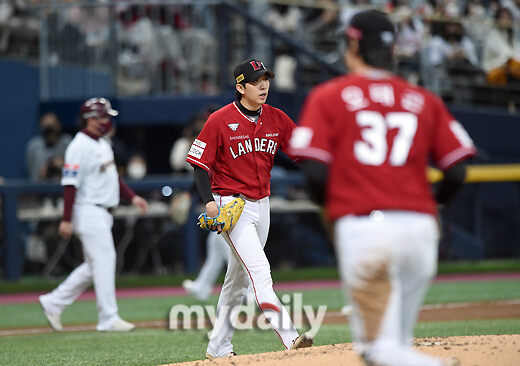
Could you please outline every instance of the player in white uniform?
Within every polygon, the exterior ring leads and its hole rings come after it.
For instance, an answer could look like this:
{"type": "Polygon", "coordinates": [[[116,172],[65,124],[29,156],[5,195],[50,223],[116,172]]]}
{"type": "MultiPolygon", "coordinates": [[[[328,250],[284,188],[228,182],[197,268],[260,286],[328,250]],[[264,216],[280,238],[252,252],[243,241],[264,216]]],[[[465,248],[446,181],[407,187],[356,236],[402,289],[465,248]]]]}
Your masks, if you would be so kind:
{"type": "Polygon", "coordinates": [[[209,232],[206,242],[207,254],[206,259],[196,279],[192,281],[188,279],[182,282],[182,286],[197,299],[201,301],[207,301],[218,278],[223,268],[228,262],[230,251],[230,249],[223,237],[214,232],[209,232]]]}
{"type": "MultiPolygon", "coordinates": [[[[215,232],[210,232],[207,237],[206,242],[206,246],[207,254],[206,259],[196,279],[192,280],[188,279],[183,281],[182,285],[184,289],[200,301],[207,301],[224,266],[228,264],[230,253],[230,249],[223,237],[215,232]]],[[[252,288],[250,285],[246,291],[244,301],[247,303],[254,302],[254,293],[252,288]]]]}
{"type": "Polygon", "coordinates": [[[93,283],[96,294],[98,313],[97,331],[129,331],[135,328],[134,324],[129,323],[119,318],[115,292],[116,255],[112,233],[113,218],[110,210],[118,205],[120,196],[128,200],[145,214],[148,208],[147,202],[141,197],[137,195],[119,178],[114,161],[114,155],[109,143],[102,137],[112,129],[111,117],[118,114],[105,98],[93,98],[86,101],[80,109],[80,115],[84,129],[78,132],[67,148],[65,156],[65,163],[61,182],[64,187],[64,214],[58,230],[62,237],[70,238],[74,232],[80,239],[82,243],[84,262],[71,273],[66,280],[50,293],[40,296],[39,300],[45,315],[54,331],[62,331],[61,315],[66,306],[72,304],[82,292],[93,283]]]}

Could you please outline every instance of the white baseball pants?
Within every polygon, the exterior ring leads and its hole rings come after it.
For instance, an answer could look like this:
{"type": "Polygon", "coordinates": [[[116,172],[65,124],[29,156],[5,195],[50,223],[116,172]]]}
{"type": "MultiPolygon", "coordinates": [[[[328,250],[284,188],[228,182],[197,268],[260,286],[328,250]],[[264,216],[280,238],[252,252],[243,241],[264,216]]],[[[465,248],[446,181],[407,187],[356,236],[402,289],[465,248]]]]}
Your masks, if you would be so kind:
{"type": "MultiPolygon", "coordinates": [[[[263,249],[267,239],[270,221],[270,214],[269,197],[254,201],[246,199],[244,208],[240,218],[233,230],[222,234],[231,249],[231,253],[224,282],[217,306],[217,318],[207,348],[207,352],[214,357],[220,357],[234,350],[231,342],[237,318],[237,313],[231,311],[241,304],[243,295],[249,284],[252,286],[258,306],[286,348],[290,348],[298,334],[287,311],[274,292],[269,263],[263,249]]],[[[236,197],[214,195],[218,205],[224,205],[236,197]]]]}
{"type": "Polygon", "coordinates": [[[55,314],[61,314],[67,305],[72,304],[93,282],[96,297],[98,312],[98,319],[97,330],[101,331],[106,330],[119,318],[115,290],[116,254],[111,230],[113,223],[113,216],[106,209],[93,205],[75,205],[73,215],[73,226],[75,231],[82,243],[84,262],[79,266],[54,290],[43,298],[47,310],[55,314]]]}
{"type": "Polygon", "coordinates": [[[413,331],[424,296],[436,272],[439,233],[435,218],[427,214],[403,211],[376,211],[367,216],[345,216],[335,222],[335,239],[338,262],[344,290],[353,307],[350,322],[357,351],[367,360],[379,366],[442,366],[442,360],[412,350],[413,331]]]}

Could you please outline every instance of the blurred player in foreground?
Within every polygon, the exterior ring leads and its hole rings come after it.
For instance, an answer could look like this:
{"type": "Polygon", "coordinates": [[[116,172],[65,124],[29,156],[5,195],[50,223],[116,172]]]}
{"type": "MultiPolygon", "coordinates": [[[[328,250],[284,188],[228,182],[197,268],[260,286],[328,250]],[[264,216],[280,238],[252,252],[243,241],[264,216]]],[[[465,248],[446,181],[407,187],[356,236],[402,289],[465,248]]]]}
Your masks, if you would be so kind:
{"type": "Polygon", "coordinates": [[[75,232],[82,242],[84,262],[78,267],[53,291],[38,298],[49,323],[55,331],[62,331],[61,315],[66,306],[72,304],[93,282],[96,295],[98,314],[97,330],[123,332],[132,330],[136,326],[121,319],[118,314],[115,290],[116,256],[112,233],[113,216],[110,211],[119,204],[120,196],[133,204],[145,213],[148,207],[147,202],[131,190],[118,175],[111,147],[103,137],[109,132],[112,126],[112,117],[118,114],[105,98],[93,98],[88,100],[81,106],[80,115],[83,129],[78,132],[67,148],[61,183],[64,187],[64,213],[59,228],[59,234],[65,238],[70,238],[75,232]]]}
{"type": "Polygon", "coordinates": [[[319,203],[325,203],[326,212],[333,223],[338,262],[344,289],[353,307],[350,319],[356,349],[368,366],[437,366],[458,365],[458,359],[441,359],[418,352],[412,348],[414,327],[423,298],[436,272],[439,231],[436,220],[437,203],[446,203],[462,185],[465,177],[464,160],[476,154],[473,143],[462,126],[454,118],[440,99],[424,89],[412,85],[392,74],[395,26],[384,13],[372,10],[358,13],[353,17],[345,34],[346,48],[344,56],[350,74],[336,78],[314,88],[305,103],[298,128],[293,131],[289,152],[304,159],[303,168],[313,195],[319,203]],[[444,178],[434,196],[427,180],[426,169],[430,159],[444,172],[444,178]]]}

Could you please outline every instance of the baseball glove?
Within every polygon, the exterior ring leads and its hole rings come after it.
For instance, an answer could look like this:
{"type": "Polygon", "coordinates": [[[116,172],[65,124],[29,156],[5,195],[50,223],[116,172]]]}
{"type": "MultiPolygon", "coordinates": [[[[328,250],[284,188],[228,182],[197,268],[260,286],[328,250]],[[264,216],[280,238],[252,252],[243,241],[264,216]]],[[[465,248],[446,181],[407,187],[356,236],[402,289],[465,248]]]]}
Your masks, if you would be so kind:
{"type": "Polygon", "coordinates": [[[208,218],[206,212],[199,215],[197,225],[203,229],[211,231],[217,231],[217,227],[222,224],[222,231],[232,230],[239,218],[242,212],[245,202],[242,198],[236,198],[225,205],[219,206],[219,214],[212,218],[208,218]]]}

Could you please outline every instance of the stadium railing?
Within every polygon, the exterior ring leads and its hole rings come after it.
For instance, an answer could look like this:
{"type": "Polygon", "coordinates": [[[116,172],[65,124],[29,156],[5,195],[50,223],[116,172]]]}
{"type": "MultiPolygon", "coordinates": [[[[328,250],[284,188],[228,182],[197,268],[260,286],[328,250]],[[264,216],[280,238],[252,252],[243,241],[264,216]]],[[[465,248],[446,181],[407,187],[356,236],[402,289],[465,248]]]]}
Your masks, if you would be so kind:
{"type": "MultiPolygon", "coordinates": [[[[22,268],[21,231],[21,221],[39,219],[61,220],[61,212],[46,213],[39,209],[20,209],[19,198],[24,195],[41,196],[60,196],[63,188],[58,184],[50,183],[33,183],[23,180],[8,180],[0,186],[0,195],[2,199],[2,221],[3,241],[2,250],[4,278],[9,281],[17,281],[22,274],[22,268]]],[[[199,213],[198,203],[191,206],[187,221],[183,227],[184,237],[184,255],[183,262],[185,271],[191,273],[197,270],[199,253],[198,246],[193,244],[198,242],[199,229],[196,225],[196,219],[199,213]]],[[[152,176],[139,181],[129,181],[128,183],[137,193],[155,191],[161,191],[165,187],[170,187],[174,193],[189,190],[193,183],[192,177],[152,176]]],[[[301,175],[291,173],[284,177],[273,178],[271,182],[273,188],[288,185],[301,186],[303,182],[301,175]]],[[[317,209],[311,204],[298,204],[290,206],[284,203],[278,206],[279,211],[290,210],[294,212],[317,209]]],[[[126,210],[118,213],[121,217],[138,216],[138,212],[126,210]]],[[[152,216],[170,217],[167,210],[151,212],[152,216]]]]}
{"type": "MultiPolygon", "coordinates": [[[[19,208],[18,198],[24,194],[39,195],[60,195],[63,188],[57,184],[37,184],[24,181],[12,180],[0,186],[0,192],[3,202],[2,220],[3,224],[3,270],[4,278],[9,281],[17,281],[22,274],[22,262],[20,232],[21,220],[34,219],[42,216],[40,211],[24,211],[19,208]]],[[[466,183],[478,185],[495,182],[520,182],[520,164],[491,164],[487,165],[468,165],[466,183]]],[[[198,267],[199,249],[197,244],[200,231],[196,225],[196,221],[200,208],[197,204],[192,204],[184,229],[184,268],[187,273],[193,273],[198,267]]],[[[189,177],[166,177],[150,177],[140,181],[129,182],[130,186],[138,192],[161,191],[163,187],[171,187],[174,193],[183,190],[188,190],[194,181],[189,177]]],[[[291,202],[278,197],[273,197],[271,204],[271,210],[280,213],[289,213],[312,212],[319,210],[317,206],[306,200],[291,202]]],[[[471,197],[473,208],[474,237],[477,241],[481,240],[482,232],[482,202],[481,191],[477,189],[477,194],[471,197]]],[[[301,187],[303,183],[303,178],[299,172],[290,172],[284,177],[273,178],[271,182],[273,190],[289,186],[301,187]]],[[[442,172],[436,169],[431,168],[427,171],[429,182],[434,183],[442,179],[442,172]]],[[[514,231],[520,236],[520,214],[514,216],[514,231]]],[[[61,212],[53,212],[51,218],[57,220],[61,218],[61,212]]],[[[137,215],[136,212],[122,212],[119,217],[137,215]]],[[[167,212],[158,211],[151,214],[161,216],[168,216],[167,212]]],[[[517,197],[511,197],[512,200],[520,200],[520,190],[517,190],[517,197]]]]}

